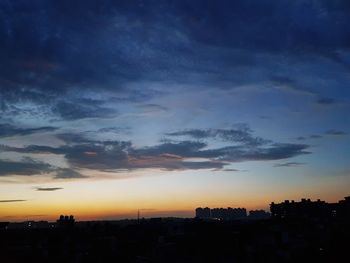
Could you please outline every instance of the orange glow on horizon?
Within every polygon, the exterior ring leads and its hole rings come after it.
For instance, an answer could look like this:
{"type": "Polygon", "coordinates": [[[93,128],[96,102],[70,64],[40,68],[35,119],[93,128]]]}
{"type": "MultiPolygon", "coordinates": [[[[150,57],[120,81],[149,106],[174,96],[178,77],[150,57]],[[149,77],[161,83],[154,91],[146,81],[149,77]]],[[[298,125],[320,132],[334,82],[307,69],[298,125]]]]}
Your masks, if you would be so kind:
{"type": "Polygon", "coordinates": [[[128,218],[136,218],[139,209],[142,217],[193,217],[195,208],[200,207],[243,207],[249,210],[261,209],[268,210],[271,202],[279,202],[289,199],[299,200],[303,198],[320,199],[329,202],[336,202],[349,195],[349,184],[327,178],[322,181],[318,178],[308,177],[309,183],[298,187],[279,185],[277,179],[272,187],[255,181],[261,177],[245,176],[244,178],[233,175],[227,176],[206,174],[199,172],[185,173],[187,172],[171,173],[164,171],[151,170],[138,173],[117,173],[118,178],[126,178],[118,180],[109,178],[103,179],[103,174],[91,178],[72,181],[59,180],[51,182],[44,181],[40,184],[30,182],[25,184],[5,183],[0,186],[1,200],[13,200],[17,199],[26,200],[22,202],[0,202],[0,221],[46,220],[54,221],[62,214],[74,215],[79,220],[108,220],[128,218]],[[56,191],[37,191],[38,186],[45,187],[60,188],[56,191]],[[199,175],[207,180],[207,184],[198,184],[199,175]]]}

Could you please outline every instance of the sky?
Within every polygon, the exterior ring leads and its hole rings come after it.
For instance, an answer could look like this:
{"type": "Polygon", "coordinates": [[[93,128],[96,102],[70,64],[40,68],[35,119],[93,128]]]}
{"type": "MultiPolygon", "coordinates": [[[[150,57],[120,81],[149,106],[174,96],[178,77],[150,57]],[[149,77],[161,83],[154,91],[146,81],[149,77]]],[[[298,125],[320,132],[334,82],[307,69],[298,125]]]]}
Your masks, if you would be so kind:
{"type": "Polygon", "coordinates": [[[350,2],[346,0],[215,0],[151,0],[147,1],[67,0],[2,0],[0,4],[0,221],[55,220],[61,214],[73,214],[79,220],[135,218],[138,210],[143,217],[166,216],[193,217],[195,207],[243,207],[250,209],[269,209],[269,203],[289,199],[312,198],[335,202],[350,194],[350,26],[350,2]]]}

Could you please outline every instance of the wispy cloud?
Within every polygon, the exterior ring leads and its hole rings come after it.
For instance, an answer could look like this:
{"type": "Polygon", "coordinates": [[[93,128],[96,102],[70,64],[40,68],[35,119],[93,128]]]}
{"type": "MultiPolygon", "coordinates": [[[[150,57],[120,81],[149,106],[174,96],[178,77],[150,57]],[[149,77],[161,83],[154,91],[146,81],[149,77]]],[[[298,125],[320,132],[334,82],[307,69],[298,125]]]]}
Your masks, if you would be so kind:
{"type": "Polygon", "coordinates": [[[170,110],[166,107],[158,104],[142,104],[137,106],[141,109],[142,109],[147,112],[157,112],[166,111],[170,110]]]}
{"type": "Polygon", "coordinates": [[[323,137],[322,135],[314,134],[313,134],[309,136],[311,139],[319,139],[323,137]]]}
{"type": "Polygon", "coordinates": [[[18,199],[2,199],[1,201],[0,199],[0,203],[6,203],[19,202],[23,202],[28,200],[18,199]]]}
{"type": "Polygon", "coordinates": [[[36,190],[37,191],[55,191],[63,189],[64,188],[58,187],[39,187],[35,188],[36,190]]]}
{"type": "Polygon", "coordinates": [[[224,168],[222,169],[214,169],[213,171],[228,172],[242,172],[242,170],[230,168],[224,168]]]}
{"type": "Polygon", "coordinates": [[[343,135],[347,135],[348,133],[344,131],[340,130],[331,129],[331,130],[326,131],[325,134],[330,135],[336,135],[338,136],[343,135]]]}
{"type": "Polygon", "coordinates": [[[338,102],[334,99],[330,98],[320,98],[316,100],[316,103],[322,105],[332,105],[337,103],[338,102]]]}
{"type": "Polygon", "coordinates": [[[233,129],[191,129],[179,131],[168,133],[165,134],[168,136],[188,136],[197,139],[204,139],[209,138],[235,143],[241,143],[246,145],[255,146],[271,143],[271,140],[264,139],[260,137],[255,137],[252,135],[252,131],[247,125],[243,124],[242,125],[238,125],[238,127],[233,129]]]}
{"type": "Polygon", "coordinates": [[[57,130],[57,128],[55,127],[44,127],[30,128],[18,127],[8,124],[0,124],[0,137],[22,136],[26,135],[35,134],[33,133],[51,132],[57,130]]]}
{"type": "Polygon", "coordinates": [[[279,163],[274,165],[274,167],[298,167],[304,165],[305,165],[305,163],[297,162],[287,162],[285,163],[279,163]]]}

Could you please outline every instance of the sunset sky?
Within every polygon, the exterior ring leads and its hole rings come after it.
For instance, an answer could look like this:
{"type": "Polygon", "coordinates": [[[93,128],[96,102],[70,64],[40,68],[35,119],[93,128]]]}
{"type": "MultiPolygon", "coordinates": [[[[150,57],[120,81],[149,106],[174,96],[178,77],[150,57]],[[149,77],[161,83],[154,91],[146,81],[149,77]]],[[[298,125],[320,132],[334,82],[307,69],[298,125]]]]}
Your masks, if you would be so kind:
{"type": "Polygon", "coordinates": [[[37,0],[9,0],[0,2],[0,221],[54,220],[61,214],[73,214],[79,220],[136,218],[138,209],[144,217],[163,216],[193,217],[195,208],[200,206],[219,207],[242,207],[268,210],[270,201],[280,202],[286,199],[317,198],[330,202],[337,201],[350,193],[350,1],[344,0],[183,0],[117,1],[97,0],[59,1],[37,0]]]}

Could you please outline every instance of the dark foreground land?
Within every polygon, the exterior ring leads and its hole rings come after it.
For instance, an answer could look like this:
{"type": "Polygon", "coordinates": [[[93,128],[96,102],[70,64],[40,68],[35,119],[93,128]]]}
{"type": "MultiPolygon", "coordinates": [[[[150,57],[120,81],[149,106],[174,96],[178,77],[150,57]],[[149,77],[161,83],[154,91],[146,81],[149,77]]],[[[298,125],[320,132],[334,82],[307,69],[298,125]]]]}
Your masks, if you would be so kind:
{"type": "Polygon", "coordinates": [[[296,220],[278,219],[234,221],[207,221],[195,219],[148,219],[150,220],[132,221],[79,222],[74,225],[48,228],[4,228],[0,230],[0,262],[93,262],[167,262],[171,263],[212,262],[349,262],[350,240],[350,223],[346,220],[300,219],[296,220]]]}

